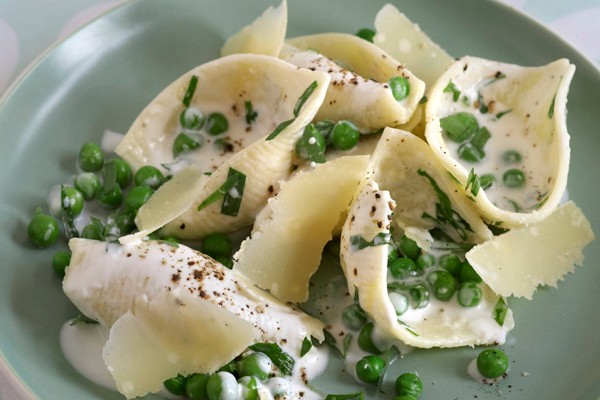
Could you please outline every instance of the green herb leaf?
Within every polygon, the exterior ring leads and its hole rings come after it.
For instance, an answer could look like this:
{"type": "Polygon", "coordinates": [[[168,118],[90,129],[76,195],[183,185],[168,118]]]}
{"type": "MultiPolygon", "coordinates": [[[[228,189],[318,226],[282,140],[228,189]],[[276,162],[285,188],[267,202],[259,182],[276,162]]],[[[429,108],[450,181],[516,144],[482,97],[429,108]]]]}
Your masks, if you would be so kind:
{"type": "Polygon", "coordinates": [[[254,112],[253,106],[251,101],[245,101],[245,108],[246,114],[245,119],[247,124],[249,125],[253,123],[256,119],[258,115],[258,114],[255,110],[254,112]]]}
{"type": "Polygon", "coordinates": [[[190,80],[189,84],[183,99],[182,101],[185,106],[185,107],[189,107],[190,105],[196,89],[198,81],[198,76],[194,75],[193,75],[190,80]]]}
{"type": "Polygon", "coordinates": [[[503,326],[508,309],[507,303],[505,301],[503,297],[499,298],[494,308],[492,315],[493,319],[499,324],[497,325],[503,326]]]}
{"type": "Polygon", "coordinates": [[[117,168],[116,164],[114,160],[110,160],[105,164],[103,174],[103,179],[106,193],[116,189],[114,188],[118,185],[117,180],[117,168]]]}
{"type": "Polygon", "coordinates": [[[378,381],[378,390],[382,393],[386,393],[382,389],[385,378],[389,368],[398,358],[400,354],[399,350],[394,346],[392,345],[386,352],[381,355],[385,363],[384,369],[383,370],[378,381]]]}
{"type": "Polygon", "coordinates": [[[496,114],[495,117],[498,119],[502,118],[505,115],[513,111],[511,110],[513,109],[510,109],[503,111],[496,114]]]}
{"type": "Polygon", "coordinates": [[[377,246],[390,244],[391,236],[389,233],[384,232],[380,232],[370,241],[366,240],[360,235],[354,235],[350,237],[350,243],[352,247],[353,251],[361,250],[368,247],[372,247],[377,246]]]}
{"type": "Polygon", "coordinates": [[[553,118],[554,114],[555,102],[556,94],[555,94],[550,105],[548,112],[548,118],[553,118]]]}
{"type": "Polygon", "coordinates": [[[414,336],[417,337],[421,336],[410,326],[399,319],[396,321],[403,326],[404,326],[405,329],[414,336]]]}
{"type": "Polygon", "coordinates": [[[436,193],[438,200],[436,204],[436,217],[434,218],[426,212],[423,213],[422,218],[431,219],[439,225],[442,230],[446,224],[454,229],[462,240],[466,240],[468,236],[467,231],[472,231],[470,226],[452,207],[450,199],[439,186],[435,180],[425,171],[421,169],[418,169],[417,173],[427,179],[436,193]]]}
{"type": "Polygon", "coordinates": [[[295,121],[295,117],[294,119],[287,120],[281,123],[267,136],[266,140],[271,140],[278,136],[282,131],[295,121]]]}
{"type": "Polygon", "coordinates": [[[274,343],[257,343],[248,347],[255,351],[263,353],[269,357],[273,363],[273,364],[277,366],[283,375],[288,376],[292,374],[293,369],[295,361],[290,355],[282,351],[281,347],[274,343]]]}
{"type": "Polygon", "coordinates": [[[479,178],[475,172],[473,168],[471,168],[467,181],[465,188],[465,192],[466,191],[471,187],[471,192],[473,196],[477,196],[480,188],[481,186],[479,178]]]}
{"type": "Polygon", "coordinates": [[[296,103],[293,112],[293,113],[296,118],[299,114],[301,109],[305,103],[314,91],[318,86],[318,85],[317,81],[313,81],[307,88],[300,97],[296,103]]]}
{"type": "Polygon", "coordinates": [[[230,167],[228,172],[228,176],[225,182],[213,193],[202,202],[198,207],[198,211],[223,198],[221,213],[225,215],[237,216],[242,201],[246,178],[245,174],[230,167]]]}
{"type": "Polygon", "coordinates": [[[313,344],[311,340],[309,338],[305,337],[303,340],[301,348],[300,356],[302,357],[310,351],[313,346],[313,344]]]}
{"type": "Polygon", "coordinates": [[[102,241],[106,241],[106,227],[102,221],[98,218],[96,217],[91,217],[91,224],[94,226],[102,241]]]}
{"type": "Polygon", "coordinates": [[[452,81],[449,81],[448,85],[443,89],[443,92],[448,93],[452,93],[454,102],[458,101],[459,98],[461,94],[460,90],[458,89],[452,81]]]}
{"type": "Polygon", "coordinates": [[[325,400],[364,400],[364,396],[363,392],[357,392],[359,393],[347,394],[330,394],[325,397],[325,400]]]}
{"type": "Polygon", "coordinates": [[[98,322],[82,314],[79,314],[78,316],[73,319],[69,325],[72,326],[76,325],[80,323],[93,324],[98,324],[98,322]]]}
{"type": "Polygon", "coordinates": [[[440,119],[440,124],[442,128],[446,133],[449,139],[455,142],[460,143],[464,142],[472,137],[479,129],[479,125],[475,117],[471,113],[465,112],[459,112],[440,119]]]}
{"type": "Polygon", "coordinates": [[[427,102],[428,100],[427,96],[425,95],[424,94],[420,100],[419,99],[419,104],[423,104],[427,102]]]}
{"type": "Polygon", "coordinates": [[[342,358],[346,358],[342,351],[338,348],[336,340],[334,337],[328,330],[324,329],[323,331],[324,335],[324,343],[326,344],[336,351],[336,353],[342,357],[342,358]]]}
{"type": "Polygon", "coordinates": [[[478,100],[477,100],[479,104],[479,110],[482,114],[486,114],[489,110],[489,108],[487,104],[485,102],[481,93],[478,93],[478,100]]]}
{"type": "Polygon", "coordinates": [[[485,86],[492,84],[498,81],[499,80],[504,79],[506,78],[506,74],[502,73],[501,71],[497,71],[492,79],[485,84],[485,86]]]}

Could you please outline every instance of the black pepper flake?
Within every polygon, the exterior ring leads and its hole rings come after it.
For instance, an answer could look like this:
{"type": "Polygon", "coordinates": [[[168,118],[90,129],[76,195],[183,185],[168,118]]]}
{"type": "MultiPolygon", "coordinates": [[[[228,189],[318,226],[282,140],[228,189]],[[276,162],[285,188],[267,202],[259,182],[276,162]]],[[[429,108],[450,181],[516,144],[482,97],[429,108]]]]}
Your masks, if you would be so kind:
{"type": "Polygon", "coordinates": [[[185,227],[185,223],[182,223],[179,227],[180,230],[184,230],[186,226],[185,227]]]}

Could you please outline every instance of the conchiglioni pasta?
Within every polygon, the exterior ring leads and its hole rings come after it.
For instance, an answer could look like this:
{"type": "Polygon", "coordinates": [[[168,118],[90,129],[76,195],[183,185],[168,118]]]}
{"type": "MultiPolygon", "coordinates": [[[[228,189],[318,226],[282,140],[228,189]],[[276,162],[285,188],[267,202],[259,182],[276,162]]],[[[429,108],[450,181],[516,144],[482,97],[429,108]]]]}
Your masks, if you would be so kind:
{"type": "Polygon", "coordinates": [[[426,115],[427,120],[426,137],[437,156],[465,190],[476,178],[482,189],[471,196],[488,223],[504,227],[517,227],[538,221],[548,216],[559,204],[565,191],[569,166],[570,150],[566,122],[566,106],[568,89],[575,68],[565,58],[540,67],[525,67],[472,57],[464,57],[451,66],[439,79],[430,93],[426,115]]]}

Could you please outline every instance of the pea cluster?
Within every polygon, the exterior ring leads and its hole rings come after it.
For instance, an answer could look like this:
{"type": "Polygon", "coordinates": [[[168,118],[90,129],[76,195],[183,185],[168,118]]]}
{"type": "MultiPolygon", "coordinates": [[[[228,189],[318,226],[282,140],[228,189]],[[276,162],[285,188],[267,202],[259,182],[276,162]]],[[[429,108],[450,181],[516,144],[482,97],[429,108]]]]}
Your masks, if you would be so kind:
{"type": "Polygon", "coordinates": [[[226,132],[229,128],[229,123],[227,118],[221,113],[216,112],[209,114],[206,118],[202,111],[196,107],[191,106],[184,108],[180,115],[179,120],[181,128],[181,132],[177,135],[173,144],[173,156],[175,158],[184,153],[201,148],[204,143],[204,138],[201,134],[203,130],[211,136],[218,136],[226,132]]]}
{"type": "Polygon", "coordinates": [[[316,123],[307,125],[304,130],[302,137],[296,142],[295,151],[298,157],[312,162],[321,163],[325,162],[325,153],[328,147],[332,147],[338,150],[346,151],[355,147],[359,143],[360,133],[355,124],[350,121],[344,120],[336,122],[328,120],[324,120],[316,123]]]}
{"type": "Polygon", "coordinates": [[[276,376],[274,367],[270,358],[262,352],[249,351],[221,368],[215,374],[195,373],[188,376],[179,375],[164,382],[165,388],[171,393],[181,396],[185,396],[192,400],[217,400],[234,399],[255,400],[259,399],[258,388],[262,385],[267,386],[274,397],[289,395],[290,391],[289,381],[276,376]]]}
{"type": "Polygon", "coordinates": [[[459,304],[464,307],[473,307],[478,305],[482,298],[482,291],[479,284],[483,281],[466,259],[462,260],[456,253],[447,253],[440,256],[437,260],[432,254],[424,252],[419,248],[416,242],[404,235],[400,240],[397,247],[392,247],[388,259],[388,295],[398,316],[402,315],[410,308],[416,309],[426,307],[429,303],[432,294],[439,301],[449,302],[455,295],[459,304]]]}

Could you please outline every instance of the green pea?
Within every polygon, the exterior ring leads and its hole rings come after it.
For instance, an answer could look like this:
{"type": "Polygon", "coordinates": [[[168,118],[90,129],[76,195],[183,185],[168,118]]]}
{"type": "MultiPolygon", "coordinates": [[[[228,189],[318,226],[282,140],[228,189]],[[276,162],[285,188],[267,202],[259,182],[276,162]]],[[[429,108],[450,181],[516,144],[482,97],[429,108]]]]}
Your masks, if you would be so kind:
{"type": "Polygon", "coordinates": [[[95,172],[101,170],[104,164],[104,154],[100,146],[92,142],[88,142],[83,145],[80,150],[79,155],[79,165],[82,170],[88,172],[95,172]]]}
{"type": "Polygon", "coordinates": [[[399,257],[399,254],[398,249],[392,246],[388,246],[388,264],[399,257]]]}
{"type": "Polygon", "coordinates": [[[124,188],[128,186],[132,180],[132,172],[131,168],[128,163],[119,157],[116,157],[108,161],[108,163],[114,163],[116,172],[116,181],[121,188],[124,188]]]}
{"type": "Polygon", "coordinates": [[[481,351],[478,356],[476,361],[478,370],[484,377],[494,379],[501,377],[508,369],[508,357],[502,350],[493,348],[481,351]]]}
{"type": "Polygon", "coordinates": [[[490,174],[484,174],[479,177],[481,189],[485,190],[489,188],[495,183],[496,179],[494,175],[490,174]]]}
{"type": "Polygon", "coordinates": [[[460,145],[458,149],[458,154],[460,158],[466,161],[474,163],[483,160],[485,157],[485,153],[482,149],[477,147],[470,142],[467,142],[460,145]]]}
{"type": "Polygon", "coordinates": [[[406,395],[395,396],[393,399],[394,400],[418,400],[418,398],[414,396],[406,394],[406,395]]]}
{"type": "Polygon", "coordinates": [[[416,276],[421,275],[422,272],[417,265],[412,259],[405,257],[401,257],[391,261],[388,265],[391,274],[396,278],[403,278],[411,276],[416,276]]]}
{"type": "Polygon", "coordinates": [[[525,174],[519,169],[510,169],[503,174],[503,181],[504,185],[510,188],[517,188],[521,187],[525,185],[525,174]]]}
{"type": "Polygon", "coordinates": [[[331,136],[331,140],[334,147],[339,150],[349,150],[355,147],[358,143],[360,137],[360,133],[357,128],[352,122],[348,121],[340,121],[335,124],[331,136]]]}
{"type": "Polygon", "coordinates": [[[202,240],[201,249],[202,252],[212,257],[221,256],[231,257],[232,252],[233,248],[231,240],[227,234],[221,233],[212,233],[207,236],[202,240]]]}
{"type": "Polygon", "coordinates": [[[181,154],[199,148],[204,144],[204,140],[201,136],[195,135],[189,135],[184,133],[180,133],[175,139],[173,146],[173,157],[176,158],[181,154]]]}
{"type": "Polygon", "coordinates": [[[360,359],[356,364],[355,369],[357,377],[364,382],[369,383],[374,383],[378,381],[382,374],[385,368],[385,363],[381,357],[374,355],[369,355],[360,359]]]}
{"type": "Polygon", "coordinates": [[[367,317],[365,313],[362,309],[358,304],[351,304],[344,309],[342,313],[342,321],[348,328],[356,331],[360,330],[363,325],[367,322],[367,317]]]}
{"type": "Polygon", "coordinates": [[[427,275],[427,280],[430,284],[432,286],[434,295],[438,300],[442,301],[446,301],[450,300],[456,291],[458,285],[456,280],[448,271],[444,270],[435,270],[427,275]]]}
{"type": "Polygon", "coordinates": [[[429,291],[425,285],[421,284],[417,284],[409,288],[409,294],[411,298],[411,306],[416,309],[426,307],[429,303],[429,295],[430,297],[429,291]]]}
{"type": "Polygon", "coordinates": [[[461,265],[459,276],[459,281],[462,282],[472,281],[477,283],[482,282],[481,278],[467,260],[464,260],[461,265]]]}
{"type": "Polygon", "coordinates": [[[87,224],[83,229],[80,234],[82,238],[101,241],[103,240],[103,235],[94,224],[87,224]]]}
{"type": "Polygon", "coordinates": [[[206,129],[209,134],[213,136],[217,136],[227,131],[229,127],[227,118],[223,114],[219,113],[210,113],[207,119],[206,125],[206,129]]]}
{"type": "Polygon", "coordinates": [[[55,273],[60,277],[65,277],[65,268],[69,265],[71,257],[71,253],[67,251],[59,251],[54,254],[52,261],[52,267],[55,273]]]}
{"type": "Polygon", "coordinates": [[[118,214],[115,219],[115,222],[119,230],[119,235],[125,235],[131,233],[137,228],[134,221],[134,214],[130,212],[124,212],[118,214]]]}
{"type": "Polygon", "coordinates": [[[271,359],[263,353],[259,352],[254,352],[243,357],[237,364],[236,369],[240,376],[254,376],[262,382],[266,381],[269,377],[273,366],[271,359]]]}
{"type": "Polygon", "coordinates": [[[208,380],[206,389],[209,400],[236,400],[238,393],[238,385],[235,377],[233,374],[226,372],[218,372],[218,373],[211,375],[208,380]]]}
{"type": "Polygon", "coordinates": [[[296,142],[295,151],[298,156],[303,159],[319,163],[325,162],[325,158],[324,156],[326,148],[326,143],[325,139],[319,131],[311,123],[305,127],[302,137],[296,142]]]}
{"type": "Polygon", "coordinates": [[[180,396],[185,395],[186,382],[187,380],[185,376],[178,374],[176,377],[168,379],[163,382],[164,387],[172,394],[180,396]]]}
{"type": "Polygon", "coordinates": [[[134,176],[134,181],[135,185],[140,186],[145,185],[153,189],[156,189],[161,186],[164,182],[165,178],[161,171],[157,168],[150,165],[146,165],[137,170],[134,176]]]}
{"type": "Polygon", "coordinates": [[[405,77],[394,77],[389,80],[388,84],[391,88],[392,94],[396,101],[400,101],[404,99],[409,96],[410,90],[409,80],[405,77]]]}
{"type": "Polygon", "coordinates": [[[61,193],[61,201],[63,209],[69,210],[71,216],[76,217],[81,214],[84,204],[84,197],[80,191],[73,187],[67,186],[63,186],[61,193]]]}
{"type": "Polygon", "coordinates": [[[216,256],[211,256],[214,260],[218,262],[224,266],[230,269],[232,269],[233,265],[233,261],[231,257],[232,256],[220,255],[214,255],[216,256]]]}
{"type": "Polygon", "coordinates": [[[256,378],[251,376],[244,376],[238,380],[240,394],[241,399],[246,400],[255,400],[259,399],[257,384],[256,378]]]}
{"type": "Polygon", "coordinates": [[[88,201],[94,199],[98,190],[101,185],[100,178],[95,174],[91,172],[85,172],[79,174],[75,179],[74,184],[75,188],[80,191],[84,199],[88,201]]]}
{"type": "Polygon", "coordinates": [[[373,29],[367,28],[361,28],[355,35],[369,42],[373,43],[373,40],[376,33],[373,29]]]}
{"type": "Polygon", "coordinates": [[[210,374],[195,373],[187,377],[185,385],[185,395],[192,400],[208,400],[209,398],[207,392],[207,384],[210,377],[210,374]]]}
{"type": "Polygon", "coordinates": [[[458,291],[457,298],[460,305],[464,307],[473,307],[477,305],[481,302],[482,296],[482,291],[478,284],[472,281],[468,281],[460,284],[458,291]]]}
{"type": "Polygon", "coordinates": [[[401,315],[407,311],[409,307],[409,303],[408,299],[404,294],[393,291],[388,293],[388,296],[392,304],[397,315],[401,315]]]}
{"type": "Polygon", "coordinates": [[[416,374],[412,373],[403,373],[396,379],[395,384],[396,395],[410,395],[416,398],[420,397],[423,389],[422,382],[420,378],[416,374]]]}
{"type": "Polygon", "coordinates": [[[59,232],[59,226],[57,221],[54,217],[42,213],[40,208],[28,224],[28,235],[31,242],[36,246],[40,248],[46,248],[53,244],[57,240],[59,232]]]}
{"type": "Polygon", "coordinates": [[[149,186],[143,185],[141,186],[137,186],[130,190],[127,194],[125,198],[125,209],[131,212],[136,213],[140,207],[146,203],[154,191],[149,186]]]}
{"type": "Polygon", "coordinates": [[[414,260],[417,258],[420,253],[420,249],[415,241],[409,238],[405,235],[403,235],[400,240],[399,245],[400,250],[405,256],[414,260]]]}
{"type": "Polygon", "coordinates": [[[123,194],[121,188],[117,185],[113,185],[112,189],[108,190],[106,186],[101,186],[97,194],[97,200],[100,206],[103,208],[111,210],[115,210],[119,208],[123,201],[123,194]]]}
{"type": "Polygon", "coordinates": [[[202,112],[198,108],[194,107],[186,107],[181,113],[179,119],[182,128],[186,129],[195,130],[200,130],[203,126],[205,122],[205,118],[202,112]]]}
{"type": "Polygon", "coordinates": [[[462,263],[459,257],[455,254],[451,253],[443,254],[439,259],[439,263],[440,267],[444,269],[454,276],[457,276],[459,272],[462,263]]]}
{"type": "Polygon", "coordinates": [[[417,267],[421,270],[423,270],[432,266],[435,265],[435,257],[431,254],[427,253],[423,253],[418,256],[416,260],[417,267]]]}
{"type": "Polygon", "coordinates": [[[314,124],[315,129],[319,131],[325,140],[327,145],[332,144],[331,141],[331,135],[336,124],[333,121],[329,120],[321,120],[323,121],[319,121],[314,124]]]}
{"type": "Polygon", "coordinates": [[[520,153],[514,150],[508,150],[503,153],[501,157],[503,161],[507,164],[516,164],[522,161],[522,157],[520,153]]]}
{"type": "Polygon", "coordinates": [[[361,349],[367,352],[375,354],[380,354],[381,352],[376,346],[373,341],[372,337],[372,333],[375,325],[371,322],[366,322],[368,323],[364,324],[359,333],[358,340],[358,344],[361,349]]]}

